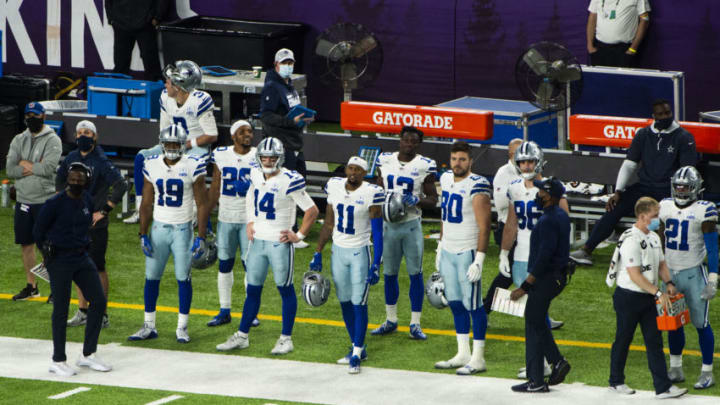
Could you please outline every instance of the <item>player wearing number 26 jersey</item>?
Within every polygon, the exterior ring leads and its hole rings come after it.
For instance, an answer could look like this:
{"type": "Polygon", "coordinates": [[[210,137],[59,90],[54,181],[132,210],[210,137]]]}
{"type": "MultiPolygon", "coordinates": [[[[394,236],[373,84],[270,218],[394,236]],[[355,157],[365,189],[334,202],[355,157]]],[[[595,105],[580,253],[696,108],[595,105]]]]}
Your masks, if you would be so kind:
{"type": "MultiPolygon", "coordinates": [[[[702,355],[701,375],[694,387],[699,390],[714,385],[713,370],[714,334],[708,320],[709,310],[709,300],[713,298],[717,291],[718,267],[718,235],[717,231],[718,213],[716,205],[712,202],[698,199],[699,195],[702,190],[702,179],[698,171],[692,166],[686,166],[677,170],[671,179],[671,190],[672,198],[663,199],[660,203],[659,217],[664,229],[665,259],[670,271],[673,283],[678,291],[684,295],[686,303],[690,311],[690,318],[698,333],[699,344],[702,355]],[[704,266],[704,260],[707,255],[708,265],[704,266]]],[[[670,354],[670,367],[668,374],[672,382],[683,381],[682,354],[685,344],[684,327],[668,332],[668,342],[670,354]]]]}

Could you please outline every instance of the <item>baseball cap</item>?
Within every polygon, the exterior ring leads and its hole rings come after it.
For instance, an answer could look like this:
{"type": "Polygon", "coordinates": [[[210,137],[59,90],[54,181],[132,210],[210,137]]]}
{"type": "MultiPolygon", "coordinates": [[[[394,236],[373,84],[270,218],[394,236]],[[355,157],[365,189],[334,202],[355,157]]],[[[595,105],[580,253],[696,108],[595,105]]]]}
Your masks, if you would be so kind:
{"type": "Polygon", "coordinates": [[[40,114],[44,114],[45,112],[45,108],[38,102],[32,101],[34,102],[31,102],[26,105],[24,113],[26,114],[31,113],[40,114]]]}
{"type": "Polygon", "coordinates": [[[565,192],[565,189],[562,183],[557,179],[553,177],[549,177],[533,181],[533,185],[539,189],[546,191],[551,197],[561,198],[565,192]]]}
{"type": "Polygon", "coordinates": [[[293,61],[294,62],[295,61],[294,56],[294,54],[292,50],[285,48],[281,48],[283,49],[278,50],[275,55],[275,62],[282,62],[289,59],[293,61]]]}
{"type": "Polygon", "coordinates": [[[364,171],[368,171],[368,166],[366,160],[358,156],[352,156],[349,160],[347,164],[348,166],[351,165],[355,165],[361,167],[364,171]]]}
{"type": "Polygon", "coordinates": [[[96,125],[95,127],[94,123],[88,120],[81,120],[76,126],[76,132],[80,130],[81,129],[88,129],[92,131],[93,133],[97,134],[96,125]]]}

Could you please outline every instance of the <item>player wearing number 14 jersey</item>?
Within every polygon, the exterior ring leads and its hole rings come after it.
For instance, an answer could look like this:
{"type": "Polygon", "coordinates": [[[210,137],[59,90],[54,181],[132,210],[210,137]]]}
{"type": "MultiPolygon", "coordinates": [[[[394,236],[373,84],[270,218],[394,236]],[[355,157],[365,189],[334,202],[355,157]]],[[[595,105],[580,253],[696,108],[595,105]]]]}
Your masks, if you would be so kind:
{"type": "Polygon", "coordinates": [[[424,286],[422,270],[423,247],[424,243],[421,220],[421,207],[431,209],[436,207],[438,197],[435,185],[437,168],[435,161],[417,153],[423,138],[423,132],[413,127],[403,127],[400,134],[399,151],[394,153],[383,153],[378,156],[376,165],[379,171],[379,185],[383,186],[387,193],[402,193],[407,215],[397,223],[385,222],[383,241],[384,245],[383,252],[386,311],[386,321],[370,333],[374,335],[383,335],[395,331],[398,325],[397,304],[399,293],[398,273],[403,255],[410,280],[410,288],[409,295],[411,306],[410,338],[423,340],[427,338],[420,326],[420,319],[424,294],[424,286]]]}

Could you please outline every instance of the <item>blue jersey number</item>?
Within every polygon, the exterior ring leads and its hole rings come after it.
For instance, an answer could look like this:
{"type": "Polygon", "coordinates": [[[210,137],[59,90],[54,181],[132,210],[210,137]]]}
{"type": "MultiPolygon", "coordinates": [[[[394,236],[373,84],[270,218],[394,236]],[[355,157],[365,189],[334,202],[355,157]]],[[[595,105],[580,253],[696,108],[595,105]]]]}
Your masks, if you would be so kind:
{"type": "Polygon", "coordinates": [[[541,217],[542,213],[537,208],[537,204],[533,201],[514,201],[514,207],[518,223],[518,227],[522,230],[526,229],[533,230],[536,222],[541,217]]]}
{"type": "Polygon", "coordinates": [[[259,212],[265,212],[267,220],[274,220],[276,217],[275,213],[274,200],[274,193],[265,193],[262,198],[258,202],[259,194],[259,190],[255,189],[254,192],[254,198],[255,216],[259,216],[259,212]]]}
{"type": "Polygon", "coordinates": [[[690,222],[686,220],[681,221],[671,218],[666,221],[665,227],[666,226],[665,232],[666,248],[674,250],[685,251],[689,251],[688,236],[690,222]],[[679,235],[679,242],[677,239],[679,235]]]}
{"type": "Polygon", "coordinates": [[[238,169],[234,167],[224,167],[222,173],[222,194],[226,196],[235,197],[235,196],[246,197],[247,190],[241,192],[236,190],[234,184],[237,181],[243,178],[249,179],[250,168],[244,168],[238,169]]]}
{"type": "Polygon", "coordinates": [[[177,117],[173,116],[173,122],[176,124],[180,124],[186,132],[188,135],[189,133],[188,127],[184,117],[177,117]]]}
{"type": "Polygon", "coordinates": [[[388,190],[393,190],[397,186],[398,188],[402,188],[402,193],[406,195],[412,194],[414,187],[414,180],[408,177],[400,176],[396,178],[394,175],[387,175],[387,184],[386,186],[388,190]]]}
{"type": "Polygon", "coordinates": [[[184,187],[182,180],[178,179],[168,179],[165,183],[163,179],[157,179],[156,184],[158,191],[158,198],[157,202],[158,206],[178,207],[182,206],[184,187]]]}
{"type": "Polygon", "coordinates": [[[354,223],[354,211],[355,207],[352,205],[337,204],[337,209],[338,214],[337,223],[337,229],[339,232],[351,235],[355,234],[354,223]],[[345,223],[345,226],[342,224],[345,223]]]}
{"type": "Polygon", "coordinates": [[[452,194],[443,190],[441,198],[441,219],[450,223],[461,223],[463,219],[462,214],[462,205],[463,199],[461,195],[457,194],[452,194]]]}

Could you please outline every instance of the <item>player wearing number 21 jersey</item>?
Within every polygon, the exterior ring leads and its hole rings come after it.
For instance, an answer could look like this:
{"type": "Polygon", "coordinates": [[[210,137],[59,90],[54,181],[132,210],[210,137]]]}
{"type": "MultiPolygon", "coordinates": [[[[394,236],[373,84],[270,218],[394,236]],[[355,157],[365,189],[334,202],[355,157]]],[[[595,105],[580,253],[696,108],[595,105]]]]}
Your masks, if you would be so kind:
{"type": "Polygon", "coordinates": [[[262,290],[268,271],[268,267],[272,267],[274,280],[282,300],[282,332],[271,354],[286,354],[293,350],[291,336],[297,308],[297,299],[293,285],[294,253],[293,244],[305,238],[318,214],[318,209],[306,191],[304,178],[296,172],[283,168],[284,150],[282,143],[277,138],[269,137],[262,140],[258,146],[256,152],[258,166],[250,171],[250,184],[247,194],[246,209],[247,223],[246,228],[248,238],[251,242],[245,260],[247,272],[247,294],[238,331],[224,343],[217,346],[218,351],[249,347],[248,332],[259,310],[262,290]],[[296,218],[296,205],[304,211],[301,229],[296,233],[291,230],[296,218]]]}

